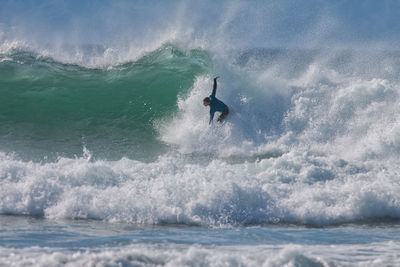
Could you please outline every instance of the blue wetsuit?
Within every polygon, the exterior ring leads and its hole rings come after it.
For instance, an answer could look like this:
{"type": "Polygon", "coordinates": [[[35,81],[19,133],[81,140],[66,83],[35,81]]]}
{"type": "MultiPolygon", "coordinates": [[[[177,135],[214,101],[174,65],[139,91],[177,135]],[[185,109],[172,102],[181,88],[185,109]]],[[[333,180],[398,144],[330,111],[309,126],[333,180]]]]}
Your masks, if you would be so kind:
{"type": "Polygon", "coordinates": [[[214,113],[216,112],[220,112],[223,113],[219,116],[218,121],[221,122],[226,116],[229,112],[227,105],[220,100],[216,98],[217,81],[214,78],[214,82],[212,94],[209,96],[210,102],[210,119],[211,121],[214,117],[214,113]]]}

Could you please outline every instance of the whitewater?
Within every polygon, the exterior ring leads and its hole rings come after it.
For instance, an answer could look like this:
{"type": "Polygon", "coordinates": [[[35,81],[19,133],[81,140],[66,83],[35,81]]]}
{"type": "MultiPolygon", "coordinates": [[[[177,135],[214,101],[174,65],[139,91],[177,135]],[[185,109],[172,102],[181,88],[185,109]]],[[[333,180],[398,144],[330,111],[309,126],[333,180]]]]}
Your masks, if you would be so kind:
{"type": "Polygon", "coordinates": [[[181,1],[162,3],[157,1],[75,2],[53,1],[33,2],[5,1],[0,11],[0,266],[341,266],[400,266],[400,120],[400,52],[394,44],[396,28],[381,22],[369,28],[363,17],[376,12],[388,22],[396,17],[389,2],[357,4],[314,1],[306,4],[295,1],[229,1],[221,3],[181,1]],[[212,77],[221,75],[216,96],[229,106],[230,113],[225,123],[208,125],[209,110],[202,105],[202,99],[212,92],[212,77]]]}

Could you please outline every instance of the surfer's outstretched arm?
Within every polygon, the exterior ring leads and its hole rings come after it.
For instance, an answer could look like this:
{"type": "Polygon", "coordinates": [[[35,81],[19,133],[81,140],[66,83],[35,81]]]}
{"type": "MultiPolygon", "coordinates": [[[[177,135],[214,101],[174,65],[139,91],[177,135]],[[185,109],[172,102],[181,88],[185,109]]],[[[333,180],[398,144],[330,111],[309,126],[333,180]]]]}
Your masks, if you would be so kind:
{"type": "Polygon", "coordinates": [[[216,76],[214,79],[214,83],[213,88],[212,95],[215,96],[217,87],[217,79],[221,77],[220,76],[216,76]]]}

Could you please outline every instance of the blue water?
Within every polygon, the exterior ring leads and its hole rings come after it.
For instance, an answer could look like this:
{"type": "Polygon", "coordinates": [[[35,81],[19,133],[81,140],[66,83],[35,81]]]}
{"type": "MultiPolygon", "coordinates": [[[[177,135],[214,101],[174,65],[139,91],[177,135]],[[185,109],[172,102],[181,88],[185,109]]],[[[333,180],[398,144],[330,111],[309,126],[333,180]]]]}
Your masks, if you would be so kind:
{"type": "Polygon", "coordinates": [[[391,259],[400,255],[398,244],[392,239],[400,234],[400,225],[396,223],[349,224],[336,227],[316,228],[291,225],[270,225],[221,229],[177,225],[173,226],[149,226],[121,223],[112,224],[96,221],[47,220],[42,218],[3,216],[0,221],[1,253],[5,262],[12,260],[17,255],[4,255],[9,252],[16,253],[23,251],[27,260],[19,262],[19,265],[30,261],[40,264],[44,263],[52,265],[77,262],[84,265],[101,260],[102,264],[116,265],[122,262],[126,266],[138,264],[168,264],[187,261],[199,265],[248,265],[256,262],[273,266],[277,265],[276,256],[281,255],[280,264],[292,264],[296,266],[311,266],[360,264],[367,265],[378,263],[391,266],[391,259]],[[199,258],[197,254],[187,255],[189,250],[200,251],[203,257],[199,258]],[[62,259],[54,258],[54,254],[61,252],[65,255],[62,259]],[[164,254],[174,250],[174,260],[164,254]],[[110,251],[114,252],[109,255],[99,255],[110,251]]]}

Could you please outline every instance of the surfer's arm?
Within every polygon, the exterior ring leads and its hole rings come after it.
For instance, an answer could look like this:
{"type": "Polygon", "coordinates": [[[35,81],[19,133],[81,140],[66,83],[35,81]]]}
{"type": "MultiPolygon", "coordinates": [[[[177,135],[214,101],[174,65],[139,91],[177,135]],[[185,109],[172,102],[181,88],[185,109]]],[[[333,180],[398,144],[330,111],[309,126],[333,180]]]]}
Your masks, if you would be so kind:
{"type": "Polygon", "coordinates": [[[214,81],[212,95],[215,96],[217,87],[217,79],[221,77],[220,76],[216,76],[214,79],[214,81]]]}

